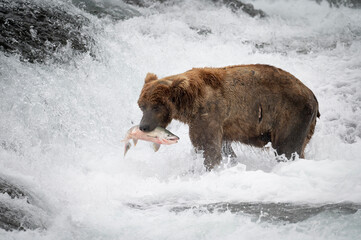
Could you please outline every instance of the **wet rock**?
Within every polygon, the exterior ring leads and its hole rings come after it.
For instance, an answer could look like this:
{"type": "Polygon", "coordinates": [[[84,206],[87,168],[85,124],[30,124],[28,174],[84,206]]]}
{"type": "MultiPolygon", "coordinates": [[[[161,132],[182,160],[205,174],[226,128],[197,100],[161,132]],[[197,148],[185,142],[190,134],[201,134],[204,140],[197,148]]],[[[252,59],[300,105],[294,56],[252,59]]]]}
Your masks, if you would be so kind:
{"type": "Polygon", "coordinates": [[[344,215],[353,214],[357,212],[361,207],[361,206],[356,204],[350,203],[331,204],[317,205],[303,204],[283,203],[246,203],[222,203],[210,204],[202,206],[205,209],[210,212],[222,212],[229,211],[236,214],[244,214],[253,215],[254,219],[266,221],[271,222],[277,222],[281,221],[285,222],[294,223],[304,221],[312,217],[324,212],[328,212],[336,214],[344,215]]]}
{"type": "Polygon", "coordinates": [[[82,30],[84,25],[88,24],[89,20],[81,15],[72,15],[63,10],[58,7],[38,5],[29,1],[24,1],[0,0],[0,50],[10,54],[19,54],[21,60],[28,61],[32,63],[37,62],[44,62],[48,60],[66,61],[74,55],[87,52],[90,50],[91,43],[93,43],[93,39],[82,30]],[[67,47],[71,49],[69,55],[63,54],[57,54],[67,47]]]}
{"type": "Polygon", "coordinates": [[[45,227],[41,219],[42,218],[37,217],[33,212],[25,209],[17,208],[15,206],[7,205],[1,202],[0,203],[0,228],[1,228],[7,231],[18,230],[23,230],[24,231],[28,229],[32,230],[39,229],[45,229],[45,227]]]}
{"type": "MultiPolygon", "coordinates": [[[[330,7],[338,7],[343,6],[351,8],[361,8],[361,1],[359,0],[324,0],[326,1],[329,3],[330,7]]],[[[318,3],[321,3],[323,0],[314,0],[318,3]]]]}
{"type": "Polygon", "coordinates": [[[267,16],[267,15],[264,11],[257,9],[255,9],[253,5],[248,3],[248,4],[242,2],[237,0],[213,0],[213,2],[219,2],[226,5],[228,7],[233,11],[235,12],[241,10],[246,13],[252,17],[260,17],[262,18],[267,16]]]}
{"type": "Polygon", "coordinates": [[[116,1],[118,2],[106,0],[102,1],[88,0],[72,0],[72,3],[79,8],[83,9],[85,11],[97,16],[101,18],[108,16],[114,20],[123,20],[128,19],[135,16],[140,16],[140,14],[137,10],[130,6],[126,4],[134,5],[143,7],[145,5],[139,1],[116,1]]]}
{"type": "MultiPolygon", "coordinates": [[[[255,9],[253,5],[248,3],[249,4],[236,0],[212,0],[213,3],[219,4],[223,4],[230,8],[231,10],[235,12],[240,10],[243,11],[253,17],[257,16],[262,18],[267,16],[266,13],[261,10],[255,9]]],[[[149,1],[139,0],[124,0],[127,4],[134,5],[141,7],[148,7],[150,6],[152,2],[171,4],[177,1],[172,0],[153,0],[149,1]]]]}
{"type": "Polygon", "coordinates": [[[123,0],[124,2],[128,4],[137,6],[142,7],[149,7],[152,2],[157,2],[161,3],[170,2],[170,0],[123,0]]]}
{"type": "MultiPolygon", "coordinates": [[[[169,211],[177,213],[185,211],[191,211],[197,214],[219,213],[228,212],[241,215],[250,215],[254,221],[260,221],[294,223],[301,222],[323,213],[330,214],[336,216],[354,214],[361,210],[361,205],[359,204],[346,202],[331,204],[306,204],[284,203],[275,203],[267,202],[269,203],[255,202],[241,202],[235,203],[220,202],[215,203],[196,205],[187,205],[173,206],[169,208],[169,211]]],[[[141,210],[145,210],[160,207],[163,205],[158,203],[156,204],[142,205],[130,203],[127,206],[134,209],[141,210]]]]}
{"type": "Polygon", "coordinates": [[[8,194],[12,199],[16,198],[21,199],[27,198],[27,202],[30,203],[31,198],[30,194],[25,193],[24,190],[21,189],[13,184],[12,184],[8,182],[4,179],[0,177],[0,194],[8,194]]]}
{"type": "Polygon", "coordinates": [[[198,27],[194,26],[192,26],[189,28],[193,30],[197,32],[196,33],[203,36],[207,36],[208,34],[212,34],[212,30],[210,28],[203,26],[198,27]]]}
{"type": "Polygon", "coordinates": [[[15,230],[40,229],[46,229],[46,224],[47,214],[41,205],[43,204],[29,193],[21,187],[15,184],[8,181],[4,178],[0,177],[0,228],[9,231],[15,230]]]}

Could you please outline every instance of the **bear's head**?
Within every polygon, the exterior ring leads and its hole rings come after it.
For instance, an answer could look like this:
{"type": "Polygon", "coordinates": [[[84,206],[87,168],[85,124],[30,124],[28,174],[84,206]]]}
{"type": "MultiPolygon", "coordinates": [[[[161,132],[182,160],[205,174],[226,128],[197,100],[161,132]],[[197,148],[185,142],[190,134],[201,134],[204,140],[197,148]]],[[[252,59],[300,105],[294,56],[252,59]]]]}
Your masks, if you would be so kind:
{"type": "Polygon", "coordinates": [[[154,130],[157,126],[165,128],[179,111],[184,111],[190,107],[193,103],[195,95],[192,91],[192,87],[186,78],[178,75],[160,79],[158,79],[156,75],[152,73],[148,73],[145,79],[144,85],[139,98],[138,104],[143,113],[143,116],[139,125],[141,131],[148,132],[154,130]]]}

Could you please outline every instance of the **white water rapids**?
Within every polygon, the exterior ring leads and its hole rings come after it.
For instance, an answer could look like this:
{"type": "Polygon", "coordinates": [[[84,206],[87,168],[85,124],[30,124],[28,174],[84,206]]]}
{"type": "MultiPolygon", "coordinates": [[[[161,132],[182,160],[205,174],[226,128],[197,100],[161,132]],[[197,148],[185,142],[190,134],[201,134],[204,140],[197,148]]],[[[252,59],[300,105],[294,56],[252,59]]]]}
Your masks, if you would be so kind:
{"type": "MultiPolygon", "coordinates": [[[[333,9],[325,2],[286,0],[277,1],[267,0],[247,1],[268,14],[266,18],[253,18],[241,11],[233,12],[225,6],[211,4],[207,1],[184,0],[169,4],[155,4],[150,8],[139,8],[140,15],[123,21],[112,21],[107,18],[98,18],[74,7],[69,8],[88,17],[91,22],[90,31],[96,43],[96,58],[86,54],[77,56],[71,62],[46,64],[22,62],[17,55],[0,55],[0,175],[23,186],[40,199],[44,212],[38,212],[46,230],[10,231],[0,230],[0,239],[135,239],[277,239],[358,239],[361,235],[361,210],[348,214],[341,211],[323,211],[298,221],[286,221],[260,211],[258,215],[241,211],[209,209],[210,204],[269,203],[317,206],[329,204],[361,203],[361,10],[343,7],[333,9]],[[233,145],[238,157],[236,163],[229,163],[225,158],[220,168],[210,172],[205,172],[202,156],[194,154],[188,135],[188,126],[175,121],[167,128],[181,138],[178,144],[163,146],[155,154],[149,144],[141,141],[123,157],[124,146],[121,141],[129,127],[139,123],[142,114],[136,103],[147,71],[162,77],[183,72],[194,67],[215,67],[254,63],[271,64],[292,73],[314,92],[319,102],[321,117],[318,121],[314,135],[306,149],[305,158],[278,164],[271,152],[238,144],[233,145]]],[[[5,194],[0,194],[0,202],[15,201],[5,194]]],[[[16,203],[21,208],[27,201],[19,199],[16,203]]],[[[68,54],[66,49],[58,54],[68,54]]]]}

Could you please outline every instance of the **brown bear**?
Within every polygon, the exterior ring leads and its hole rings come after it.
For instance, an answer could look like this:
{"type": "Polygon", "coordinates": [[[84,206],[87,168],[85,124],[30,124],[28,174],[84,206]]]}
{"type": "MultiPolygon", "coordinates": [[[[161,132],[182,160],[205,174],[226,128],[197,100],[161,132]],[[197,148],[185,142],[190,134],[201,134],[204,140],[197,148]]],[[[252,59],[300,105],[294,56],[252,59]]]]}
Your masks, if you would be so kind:
{"type": "Polygon", "coordinates": [[[318,109],[318,102],[312,91],[293,75],[281,69],[267,65],[255,64],[257,65],[239,65],[220,68],[195,68],[183,73],[159,79],[155,74],[148,73],[138,101],[139,106],[143,113],[139,128],[146,132],[151,131],[158,126],[165,128],[173,118],[189,125],[189,133],[190,139],[196,150],[201,150],[205,159],[204,164],[207,170],[210,170],[221,161],[223,153],[235,156],[230,143],[234,141],[258,147],[264,147],[269,141],[278,154],[284,154],[289,159],[295,152],[303,159],[305,146],[313,135],[316,123],[316,117],[320,116],[318,109]]]}

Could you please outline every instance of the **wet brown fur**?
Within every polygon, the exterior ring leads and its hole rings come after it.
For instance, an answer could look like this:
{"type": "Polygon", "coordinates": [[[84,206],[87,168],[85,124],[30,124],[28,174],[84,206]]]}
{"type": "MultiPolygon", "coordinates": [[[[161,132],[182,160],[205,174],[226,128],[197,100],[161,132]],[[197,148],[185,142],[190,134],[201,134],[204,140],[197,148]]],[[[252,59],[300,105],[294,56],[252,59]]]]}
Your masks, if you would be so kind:
{"type": "Polygon", "coordinates": [[[139,105],[143,111],[143,118],[141,122],[166,127],[173,118],[189,125],[189,132],[192,143],[197,150],[204,150],[205,164],[208,171],[221,161],[221,155],[222,143],[228,143],[235,141],[263,148],[269,141],[279,154],[284,154],[289,158],[295,151],[303,158],[305,147],[313,135],[317,117],[319,117],[318,102],[311,90],[295,77],[289,73],[273,66],[256,64],[258,65],[240,65],[221,68],[195,68],[184,73],[159,79],[155,74],[148,73],[138,101],[139,105]]]}

